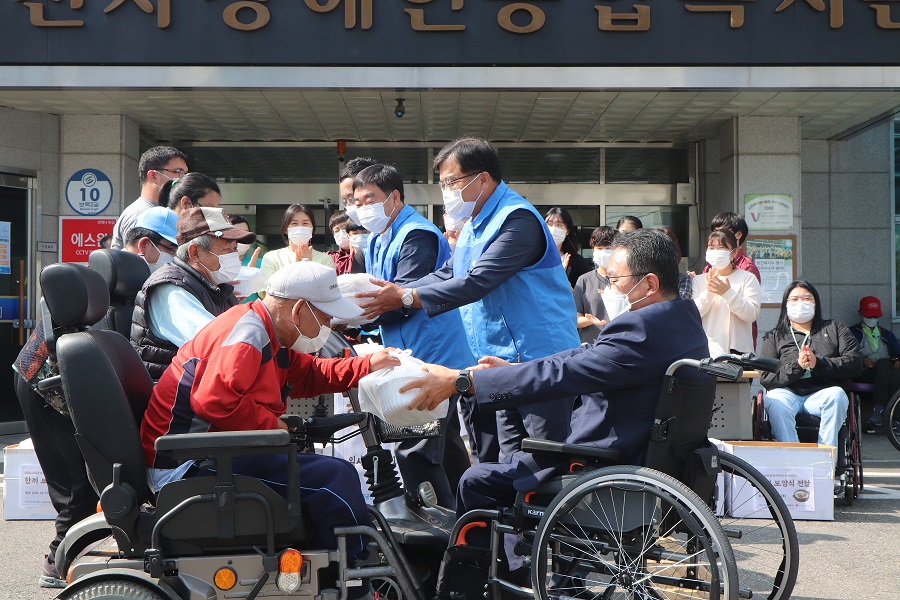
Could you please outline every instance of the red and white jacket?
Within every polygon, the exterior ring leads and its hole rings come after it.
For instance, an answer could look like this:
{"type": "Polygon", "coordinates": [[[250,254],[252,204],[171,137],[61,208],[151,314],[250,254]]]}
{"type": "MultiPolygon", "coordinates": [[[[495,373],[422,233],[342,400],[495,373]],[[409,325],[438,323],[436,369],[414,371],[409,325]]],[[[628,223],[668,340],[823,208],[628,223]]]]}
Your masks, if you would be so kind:
{"type": "Polygon", "coordinates": [[[148,468],[174,469],[179,462],[166,453],[156,453],[154,441],[162,435],[214,431],[263,430],[278,428],[277,418],[287,410],[282,394],[291,386],[288,396],[301,398],[342,391],[357,385],[359,379],[370,372],[369,357],[324,359],[293,351],[279,345],[268,309],[258,300],[251,303],[235,306],[213,320],[192,339],[183,345],[156,385],[141,425],[141,437],[148,468]]]}

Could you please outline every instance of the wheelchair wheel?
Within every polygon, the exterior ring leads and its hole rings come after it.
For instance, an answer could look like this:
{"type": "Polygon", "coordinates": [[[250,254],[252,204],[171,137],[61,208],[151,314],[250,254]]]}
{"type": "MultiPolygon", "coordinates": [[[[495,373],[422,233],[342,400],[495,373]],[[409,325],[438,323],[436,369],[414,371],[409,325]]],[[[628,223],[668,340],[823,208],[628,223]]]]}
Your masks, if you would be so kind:
{"type": "Polygon", "coordinates": [[[688,488],[673,478],[654,470],[640,467],[616,466],[589,472],[571,483],[556,496],[546,510],[535,532],[532,562],[532,579],[537,599],[560,600],[564,598],[621,599],[701,598],[730,600],[737,597],[738,587],[734,557],[725,532],[707,505],[688,488]]]}
{"type": "Polygon", "coordinates": [[[131,581],[118,579],[111,579],[94,582],[69,595],[64,592],[59,597],[68,600],[165,600],[164,596],[152,590],[148,587],[131,581]]]}
{"type": "Polygon", "coordinates": [[[772,484],[757,470],[744,460],[724,452],[719,455],[721,468],[726,478],[726,486],[731,485],[731,497],[738,505],[726,503],[726,516],[720,518],[723,527],[730,538],[736,561],[738,574],[738,584],[743,596],[749,590],[754,598],[766,598],[770,600],[785,600],[790,597],[796,581],[799,564],[799,545],[795,527],[786,505],[772,484]],[[740,517],[731,517],[737,513],[740,517]]]}
{"type": "Polygon", "coordinates": [[[844,491],[845,504],[850,507],[854,500],[858,498],[863,486],[863,479],[861,453],[861,444],[862,440],[861,429],[861,410],[858,396],[854,394],[854,398],[847,416],[848,433],[845,445],[847,471],[846,483],[844,491]]]}
{"type": "Polygon", "coordinates": [[[891,399],[888,404],[884,413],[883,422],[887,436],[892,445],[898,450],[900,450],[900,392],[897,392],[891,399]]]}

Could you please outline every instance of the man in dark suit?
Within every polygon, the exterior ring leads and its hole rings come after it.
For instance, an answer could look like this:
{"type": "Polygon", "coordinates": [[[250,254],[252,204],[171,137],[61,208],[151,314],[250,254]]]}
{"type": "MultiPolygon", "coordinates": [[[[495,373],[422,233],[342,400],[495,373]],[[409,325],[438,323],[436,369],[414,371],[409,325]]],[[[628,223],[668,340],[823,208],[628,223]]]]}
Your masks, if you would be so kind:
{"type": "MultiPolygon", "coordinates": [[[[677,252],[671,239],[654,230],[640,230],[617,237],[607,268],[609,283],[603,297],[609,320],[595,343],[514,365],[495,357],[482,357],[478,367],[460,372],[429,364],[429,374],[399,390],[421,388],[410,408],[431,408],[454,392],[473,395],[479,408],[493,410],[555,398],[578,396],[567,442],[619,449],[628,464],[642,464],[648,441],[662,377],[670,364],[682,358],[702,359],[709,356],[707,340],[694,302],[678,298],[677,252]]],[[[457,510],[460,515],[470,509],[512,505],[517,491],[530,491],[565,466],[556,459],[516,452],[501,463],[478,464],[465,472],[458,489],[457,510]]],[[[707,378],[700,372],[684,368],[678,376],[707,378]]]]}

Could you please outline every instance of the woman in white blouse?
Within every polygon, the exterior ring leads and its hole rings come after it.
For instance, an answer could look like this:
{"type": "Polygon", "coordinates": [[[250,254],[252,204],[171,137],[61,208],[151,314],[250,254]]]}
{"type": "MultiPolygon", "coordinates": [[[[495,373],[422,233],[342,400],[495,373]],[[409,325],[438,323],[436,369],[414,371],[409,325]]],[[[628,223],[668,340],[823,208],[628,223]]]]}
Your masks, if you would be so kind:
{"type": "Polygon", "coordinates": [[[306,259],[334,268],[333,259],[326,253],[313,249],[311,245],[311,239],[315,230],[315,222],[313,213],[311,209],[303,205],[293,204],[286,209],[281,224],[281,230],[282,238],[287,246],[278,250],[268,252],[263,256],[260,268],[265,277],[259,295],[264,297],[268,279],[280,268],[301,260],[306,259]]]}
{"type": "Polygon", "coordinates": [[[734,234],[727,230],[719,230],[711,233],[707,244],[706,259],[711,268],[708,272],[695,276],[693,280],[693,298],[700,312],[704,329],[710,342],[711,355],[732,351],[743,353],[753,351],[752,324],[757,318],[760,310],[760,285],[755,276],[749,272],[734,268],[733,263],[736,254],[737,242],[734,234]]]}

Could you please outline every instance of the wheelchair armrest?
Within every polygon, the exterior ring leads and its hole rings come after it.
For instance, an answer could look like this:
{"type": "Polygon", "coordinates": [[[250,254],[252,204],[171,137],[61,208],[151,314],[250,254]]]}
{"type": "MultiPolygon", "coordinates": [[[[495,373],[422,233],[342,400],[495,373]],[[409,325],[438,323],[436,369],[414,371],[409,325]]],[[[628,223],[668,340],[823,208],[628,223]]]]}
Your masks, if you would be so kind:
{"type": "Polygon", "coordinates": [[[571,444],[531,438],[524,438],[521,447],[523,451],[535,454],[559,454],[567,456],[573,456],[593,458],[610,462],[619,462],[621,459],[621,454],[618,450],[614,449],[583,445],[571,444]]]}
{"type": "Polygon", "coordinates": [[[240,454],[242,450],[277,448],[289,446],[290,440],[290,435],[288,431],[279,429],[275,430],[194,433],[166,435],[157,439],[154,444],[156,451],[171,451],[179,458],[195,458],[212,450],[234,455],[240,454]]]}

